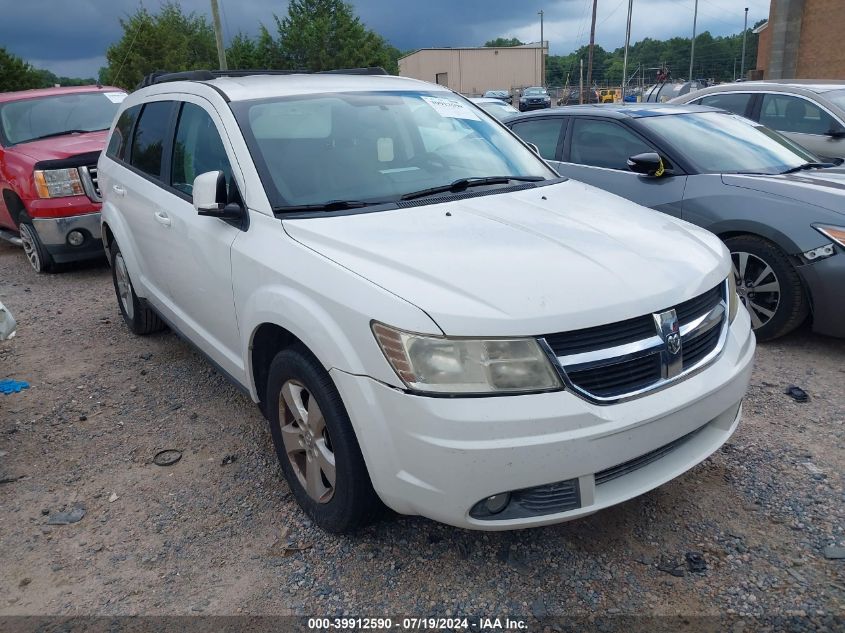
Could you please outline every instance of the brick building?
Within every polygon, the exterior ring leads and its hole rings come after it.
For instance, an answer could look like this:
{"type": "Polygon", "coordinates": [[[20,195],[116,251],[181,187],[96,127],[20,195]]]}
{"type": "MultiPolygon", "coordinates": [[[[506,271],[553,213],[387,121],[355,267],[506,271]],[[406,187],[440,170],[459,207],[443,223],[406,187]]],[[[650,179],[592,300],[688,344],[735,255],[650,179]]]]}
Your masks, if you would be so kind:
{"type": "Polygon", "coordinates": [[[769,20],[755,30],[759,34],[757,64],[757,69],[750,72],[750,79],[845,79],[845,46],[841,43],[845,29],[845,0],[771,0],[769,20]]]}

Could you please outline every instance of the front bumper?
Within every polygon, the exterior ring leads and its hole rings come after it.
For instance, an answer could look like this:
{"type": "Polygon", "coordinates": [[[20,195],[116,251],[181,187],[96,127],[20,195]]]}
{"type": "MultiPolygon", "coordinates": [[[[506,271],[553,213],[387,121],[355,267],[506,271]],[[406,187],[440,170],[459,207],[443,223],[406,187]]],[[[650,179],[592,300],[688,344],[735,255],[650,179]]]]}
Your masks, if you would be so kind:
{"type": "Polygon", "coordinates": [[[523,111],[538,109],[551,108],[551,102],[543,102],[541,103],[520,103],[519,108],[523,111]]]}
{"type": "Polygon", "coordinates": [[[802,278],[807,289],[811,300],[813,317],[812,329],[817,333],[830,336],[845,338],[845,306],[845,255],[841,248],[837,248],[837,254],[821,260],[798,267],[798,271],[802,278]]]}
{"type": "Polygon", "coordinates": [[[411,395],[368,378],[332,370],[332,375],[349,412],[376,491],[387,505],[403,514],[418,514],[458,527],[492,530],[514,529],[556,523],[584,516],[641,494],[680,475],[718,449],[732,434],[741,418],[741,403],[750,377],[755,344],[747,312],[739,311],[720,356],[706,369],[673,386],[638,399],[609,406],[593,405],[567,391],[529,395],[477,398],[436,398],[411,395]],[[577,479],[580,507],[565,512],[502,520],[475,519],[468,513],[477,502],[495,494],[577,479]],[[597,486],[594,474],[635,459],[674,442],[673,449],[646,465],[597,486]]]}
{"type": "Polygon", "coordinates": [[[100,213],[95,212],[63,217],[43,218],[33,218],[32,222],[42,243],[55,261],[59,263],[103,257],[103,249],[101,236],[100,213]],[[67,239],[68,234],[74,230],[78,230],[84,235],[84,241],[78,246],[72,246],[67,239]]]}

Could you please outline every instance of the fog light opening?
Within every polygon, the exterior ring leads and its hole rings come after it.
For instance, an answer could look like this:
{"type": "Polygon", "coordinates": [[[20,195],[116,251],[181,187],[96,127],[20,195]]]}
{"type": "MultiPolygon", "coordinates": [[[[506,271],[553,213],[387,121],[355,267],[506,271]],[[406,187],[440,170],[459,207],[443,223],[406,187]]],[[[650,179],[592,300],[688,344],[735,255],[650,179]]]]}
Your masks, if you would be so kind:
{"type": "Polygon", "coordinates": [[[80,246],[84,243],[85,239],[85,235],[79,230],[76,229],[69,232],[67,236],[67,242],[72,246],[76,247],[80,246]]]}
{"type": "Polygon", "coordinates": [[[497,514],[503,511],[508,505],[510,501],[510,493],[506,492],[490,496],[485,500],[484,505],[485,509],[491,514],[497,514]]]}

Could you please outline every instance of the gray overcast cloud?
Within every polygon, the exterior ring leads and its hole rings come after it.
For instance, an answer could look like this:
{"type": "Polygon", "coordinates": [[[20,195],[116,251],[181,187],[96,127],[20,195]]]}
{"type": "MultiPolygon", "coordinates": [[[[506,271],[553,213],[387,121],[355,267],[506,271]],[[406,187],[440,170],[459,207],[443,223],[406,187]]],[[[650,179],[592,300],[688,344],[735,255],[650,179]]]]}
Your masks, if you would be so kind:
{"type": "MultiPolygon", "coordinates": [[[[538,10],[545,11],[545,38],[550,41],[550,54],[566,54],[588,41],[591,0],[356,0],[351,3],[364,22],[402,50],[424,47],[480,45],[497,36],[518,37],[524,41],[539,41],[540,35],[538,10]]],[[[95,76],[100,66],[104,65],[106,47],[121,36],[120,18],[133,12],[139,5],[138,0],[34,0],[27,2],[4,0],[0,25],[0,45],[37,66],[68,76],[95,76]]],[[[634,0],[632,42],[646,37],[663,38],[691,35],[694,0],[634,0]]],[[[768,17],[769,0],[699,0],[698,32],[709,31],[714,35],[726,35],[742,31],[744,7],[749,7],[749,26],[768,17]]],[[[286,0],[220,0],[227,40],[240,31],[255,34],[260,23],[271,26],[273,13],[284,15],[287,5],[286,0]]],[[[596,41],[610,50],[624,43],[627,0],[598,0],[596,41]]],[[[184,10],[210,14],[209,0],[181,0],[184,10]]],[[[159,0],[145,0],[144,6],[153,11],[160,5],[159,0]]]]}

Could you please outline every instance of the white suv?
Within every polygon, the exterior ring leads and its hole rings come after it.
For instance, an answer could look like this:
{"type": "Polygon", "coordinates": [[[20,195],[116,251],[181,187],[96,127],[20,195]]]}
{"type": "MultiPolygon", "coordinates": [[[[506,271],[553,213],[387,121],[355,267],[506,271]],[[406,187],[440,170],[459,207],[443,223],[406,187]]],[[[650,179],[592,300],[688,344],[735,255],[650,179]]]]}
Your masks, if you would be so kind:
{"type": "Polygon", "coordinates": [[[652,489],[690,469],[722,445],[738,425],[755,347],[748,314],[737,306],[729,255],[715,235],[557,174],[527,145],[466,99],[440,86],[398,77],[354,74],[220,76],[198,71],[185,77],[163,76],[125,98],[98,168],[103,197],[102,226],[121,312],[131,331],[142,335],[168,325],[188,339],[258,403],[269,422],[282,469],[300,506],[325,530],[349,531],[372,517],[382,506],[467,528],[497,530],[543,525],[584,516],[652,489]]]}

